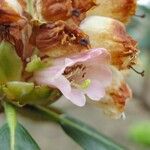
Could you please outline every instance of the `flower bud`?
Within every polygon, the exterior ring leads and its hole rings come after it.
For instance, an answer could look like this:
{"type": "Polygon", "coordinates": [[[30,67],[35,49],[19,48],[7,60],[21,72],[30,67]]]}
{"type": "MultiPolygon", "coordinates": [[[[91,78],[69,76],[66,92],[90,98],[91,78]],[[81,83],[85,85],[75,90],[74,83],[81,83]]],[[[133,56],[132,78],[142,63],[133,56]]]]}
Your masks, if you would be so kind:
{"type": "Polygon", "coordinates": [[[49,88],[45,86],[35,86],[34,83],[21,82],[15,81],[11,81],[13,82],[8,82],[2,86],[2,90],[5,95],[9,101],[17,105],[33,104],[35,105],[39,104],[42,105],[51,103],[57,100],[61,95],[59,91],[57,89],[49,88]]]}

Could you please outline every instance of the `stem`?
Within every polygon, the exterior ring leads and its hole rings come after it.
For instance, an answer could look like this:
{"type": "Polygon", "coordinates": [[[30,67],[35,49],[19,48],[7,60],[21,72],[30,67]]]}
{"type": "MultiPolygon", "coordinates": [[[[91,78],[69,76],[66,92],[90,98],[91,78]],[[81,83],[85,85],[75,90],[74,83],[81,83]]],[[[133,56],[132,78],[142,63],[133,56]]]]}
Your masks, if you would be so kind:
{"type": "Polygon", "coordinates": [[[4,102],[4,107],[7,120],[10,132],[10,150],[15,150],[15,133],[17,122],[16,112],[14,107],[12,107],[14,106],[8,103],[9,102],[4,102]]]}
{"type": "Polygon", "coordinates": [[[41,106],[29,106],[33,109],[31,110],[34,111],[39,112],[40,110],[40,115],[44,115],[45,116],[49,119],[53,119],[54,121],[59,123],[60,121],[61,116],[60,118],[61,113],[59,111],[53,110],[54,111],[50,110],[48,109],[50,108],[46,108],[41,106]]]}

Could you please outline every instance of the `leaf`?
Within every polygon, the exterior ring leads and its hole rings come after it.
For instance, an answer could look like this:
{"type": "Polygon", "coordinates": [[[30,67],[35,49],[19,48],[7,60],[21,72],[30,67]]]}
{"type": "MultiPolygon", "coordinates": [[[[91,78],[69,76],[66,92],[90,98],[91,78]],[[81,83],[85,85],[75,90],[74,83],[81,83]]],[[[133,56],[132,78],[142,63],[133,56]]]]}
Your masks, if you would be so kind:
{"type": "MultiPolygon", "coordinates": [[[[36,143],[33,139],[29,134],[27,131],[21,124],[17,123],[16,127],[15,136],[15,149],[13,150],[40,150],[39,146],[36,143]]],[[[0,150],[11,150],[10,147],[10,131],[8,125],[9,124],[6,124],[2,126],[0,130],[0,150]]]]}
{"type": "Polygon", "coordinates": [[[129,131],[129,135],[132,140],[138,143],[146,146],[150,146],[150,122],[140,122],[142,123],[137,123],[131,127],[131,129],[129,131]]]}
{"type": "Polygon", "coordinates": [[[16,53],[14,46],[7,42],[3,41],[0,44],[0,84],[7,82],[7,81],[20,80],[21,76],[22,68],[22,62],[18,55],[16,53]]]}
{"type": "Polygon", "coordinates": [[[60,124],[64,131],[75,141],[85,150],[124,150],[126,149],[113,142],[110,139],[103,135],[98,132],[84,123],[81,122],[76,119],[69,117],[66,115],[58,113],[61,111],[56,111],[56,109],[47,108],[40,106],[31,106],[33,107],[32,112],[33,110],[36,114],[37,112],[39,113],[46,117],[51,121],[55,121],[55,122],[60,124]]]}
{"type": "Polygon", "coordinates": [[[7,124],[4,125],[0,130],[0,150],[33,150],[40,150],[40,149],[36,143],[29,134],[23,126],[17,122],[16,112],[14,106],[6,102],[4,104],[5,112],[7,120],[7,124]]]}
{"type": "Polygon", "coordinates": [[[121,147],[113,142],[108,138],[98,132],[92,128],[81,122],[73,118],[69,117],[65,115],[63,115],[62,118],[61,125],[65,132],[74,140],[83,148],[86,150],[125,150],[123,149],[125,148],[121,147]]]}

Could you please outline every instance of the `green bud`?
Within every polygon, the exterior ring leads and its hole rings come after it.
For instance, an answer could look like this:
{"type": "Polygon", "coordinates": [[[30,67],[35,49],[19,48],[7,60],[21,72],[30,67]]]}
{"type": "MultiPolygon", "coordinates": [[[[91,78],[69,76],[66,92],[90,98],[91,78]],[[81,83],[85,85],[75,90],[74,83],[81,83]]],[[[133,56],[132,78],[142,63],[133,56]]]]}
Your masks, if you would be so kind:
{"type": "Polygon", "coordinates": [[[48,86],[36,86],[32,83],[20,82],[13,81],[15,82],[9,82],[2,86],[3,93],[4,93],[9,101],[10,101],[17,104],[16,105],[34,104],[35,105],[44,105],[55,102],[61,95],[59,91],[59,90],[47,87],[48,86]]]}
{"type": "Polygon", "coordinates": [[[22,97],[22,99],[20,101],[21,104],[32,104],[37,105],[41,104],[39,105],[44,105],[55,102],[61,95],[59,91],[55,89],[50,88],[46,86],[35,86],[33,91],[30,93],[22,97]]]}
{"type": "Polygon", "coordinates": [[[22,62],[20,58],[16,53],[15,49],[13,45],[5,41],[2,41],[0,44],[0,84],[6,83],[8,81],[19,80],[21,79],[22,67],[22,62]]]}
{"type": "Polygon", "coordinates": [[[34,84],[32,83],[30,83],[22,82],[13,81],[11,82],[6,83],[6,86],[3,87],[3,90],[6,95],[8,99],[14,99],[12,100],[20,99],[25,95],[26,95],[31,92],[34,88],[34,84]]]}
{"type": "Polygon", "coordinates": [[[31,62],[28,63],[25,70],[28,72],[33,72],[38,70],[44,67],[44,65],[41,60],[39,56],[38,58],[35,54],[31,59],[31,62]]]}

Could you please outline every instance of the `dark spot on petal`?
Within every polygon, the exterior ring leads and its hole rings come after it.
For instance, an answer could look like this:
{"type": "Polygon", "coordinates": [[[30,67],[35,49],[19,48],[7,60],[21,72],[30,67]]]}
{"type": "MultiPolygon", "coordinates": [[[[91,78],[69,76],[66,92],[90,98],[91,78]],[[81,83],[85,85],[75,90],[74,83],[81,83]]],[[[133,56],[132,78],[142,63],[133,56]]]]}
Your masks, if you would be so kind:
{"type": "Polygon", "coordinates": [[[79,9],[73,9],[72,12],[72,16],[74,16],[79,17],[81,13],[79,9]]]}
{"type": "Polygon", "coordinates": [[[79,43],[84,46],[90,45],[89,44],[89,40],[84,38],[80,39],[79,43]]]}

